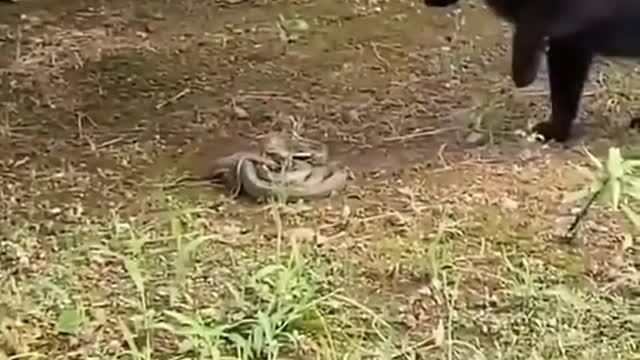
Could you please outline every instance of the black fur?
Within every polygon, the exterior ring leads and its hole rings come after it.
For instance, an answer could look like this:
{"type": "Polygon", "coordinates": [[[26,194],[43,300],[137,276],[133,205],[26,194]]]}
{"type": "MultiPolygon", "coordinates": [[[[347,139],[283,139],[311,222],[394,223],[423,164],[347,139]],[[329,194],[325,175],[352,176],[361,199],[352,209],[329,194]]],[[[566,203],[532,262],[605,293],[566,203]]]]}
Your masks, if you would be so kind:
{"type": "MultiPolygon", "coordinates": [[[[548,140],[565,141],[570,139],[572,124],[577,115],[584,85],[594,56],[599,55],[603,56],[640,58],[640,0],[483,0],[493,12],[513,25],[512,54],[511,76],[516,87],[525,87],[533,82],[538,72],[539,64],[547,46],[546,57],[549,70],[552,109],[550,121],[539,123],[532,129],[548,140]]],[[[427,6],[442,7],[455,4],[459,0],[424,0],[427,6]]]]}

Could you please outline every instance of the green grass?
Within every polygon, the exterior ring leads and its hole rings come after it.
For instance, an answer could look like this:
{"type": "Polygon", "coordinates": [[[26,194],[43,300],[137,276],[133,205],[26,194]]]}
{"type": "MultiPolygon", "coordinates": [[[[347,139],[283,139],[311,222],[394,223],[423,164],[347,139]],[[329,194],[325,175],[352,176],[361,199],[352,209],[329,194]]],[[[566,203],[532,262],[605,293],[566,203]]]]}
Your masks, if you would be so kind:
{"type": "Polygon", "coordinates": [[[423,241],[425,255],[422,260],[423,297],[433,299],[429,321],[411,332],[397,314],[404,303],[386,294],[364,293],[363,288],[373,291],[377,286],[347,286],[359,278],[340,279],[342,264],[308,243],[286,242],[280,254],[274,247],[263,244],[256,254],[240,249],[249,243],[259,244],[257,234],[225,234],[223,223],[218,229],[209,210],[175,205],[167,214],[146,224],[113,218],[98,226],[69,228],[67,232],[47,239],[66,246],[48,254],[47,267],[31,274],[20,261],[20,250],[34,244],[39,235],[32,230],[14,231],[12,248],[5,250],[0,301],[1,359],[32,359],[74,355],[102,359],[273,359],[298,358],[347,359],[381,358],[474,359],[637,359],[639,338],[638,298],[607,293],[592,282],[578,281],[574,275],[522,254],[501,255],[493,268],[470,268],[455,243],[465,236],[463,230],[452,231],[450,223],[434,229],[432,239],[423,241]],[[493,279],[493,287],[479,287],[470,280],[475,277],[493,279]]]}

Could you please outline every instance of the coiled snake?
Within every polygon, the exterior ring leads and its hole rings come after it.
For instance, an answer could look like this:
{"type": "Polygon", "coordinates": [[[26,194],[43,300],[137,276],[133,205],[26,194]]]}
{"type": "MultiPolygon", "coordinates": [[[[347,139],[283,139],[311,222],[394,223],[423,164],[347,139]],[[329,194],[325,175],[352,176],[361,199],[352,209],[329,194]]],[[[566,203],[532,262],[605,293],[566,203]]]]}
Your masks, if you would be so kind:
{"type": "Polygon", "coordinates": [[[323,143],[303,138],[294,132],[284,133],[270,133],[262,143],[258,152],[241,151],[215,160],[210,169],[210,178],[223,178],[227,185],[256,199],[262,199],[272,197],[285,197],[289,199],[310,199],[326,197],[343,188],[348,178],[347,171],[337,163],[328,161],[328,147],[323,143]]]}

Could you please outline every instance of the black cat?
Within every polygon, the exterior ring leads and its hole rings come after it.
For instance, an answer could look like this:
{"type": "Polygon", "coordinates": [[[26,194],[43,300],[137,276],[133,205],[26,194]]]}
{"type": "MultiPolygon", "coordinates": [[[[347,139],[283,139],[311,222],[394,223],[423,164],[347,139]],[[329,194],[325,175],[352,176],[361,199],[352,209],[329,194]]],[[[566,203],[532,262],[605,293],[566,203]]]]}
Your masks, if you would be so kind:
{"type": "MultiPolygon", "coordinates": [[[[496,15],[513,24],[511,77],[516,87],[524,87],[529,85],[535,80],[542,56],[545,52],[549,73],[552,111],[549,121],[539,123],[532,129],[548,140],[565,141],[570,139],[572,124],[577,115],[584,84],[595,55],[640,58],[640,0],[483,0],[496,15]]],[[[424,0],[425,4],[432,7],[442,7],[455,4],[460,0],[424,0]]],[[[633,120],[632,125],[637,125],[638,120],[633,120]]]]}

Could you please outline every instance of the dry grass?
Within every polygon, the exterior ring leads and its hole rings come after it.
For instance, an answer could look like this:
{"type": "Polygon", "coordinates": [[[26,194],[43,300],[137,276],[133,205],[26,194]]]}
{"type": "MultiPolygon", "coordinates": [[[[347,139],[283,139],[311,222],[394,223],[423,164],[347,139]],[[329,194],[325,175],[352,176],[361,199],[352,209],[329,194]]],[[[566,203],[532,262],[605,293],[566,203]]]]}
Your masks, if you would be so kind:
{"type": "MultiPolygon", "coordinates": [[[[319,0],[304,5],[239,3],[221,12],[218,3],[195,1],[176,5],[141,2],[125,11],[116,2],[101,16],[51,27],[32,26],[23,31],[19,48],[15,37],[6,39],[1,84],[15,84],[4,94],[0,130],[0,280],[0,359],[428,359],[638,359],[638,246],[625,219],[605,208],[595,208],[580,229],[581,244],[564,244],[556,237],[567,229],[579,204],[563,204],[563,197],[584,183],[572,165],[585,159],[569,150],[536,146],[521,139],[513,132],[525,126],[521,114],[544,117],[544,102],[528,103],[532,96],[513,97],[503,73],[505,37],[491,16],[482,10],[468,8],[451,19],[442,12],[426,15],[420,4],[371,2],[366,5],[319,0]],[[334,156],[349,164],[357,177],[339,197],[313,203],[255,204],[226,196],[221,189],[201,186],[165,189],[187,170],[198,172],[212,157],[237,150],[260,133],[285,127],[330,143],[334,156]],[[310,29],[278,35],[278,17],[304,19],[310,29]],[[147,37],[135,33],[148,12],[165,14],[147,37]],[[111,11],[122,10],[119,19],[107,32],[103,25],[111,11]],[[55,99],[56,110],[47,105],[46,98],[55,99]]],[[[617,114],[625,109],[602,105],[598,91],[588,110],[596,114],[617,114]]],[[[610,146],[608,141],[587,144],[592,148],[610,146]]]]}
{"type": "Polygon", "coordinates": [[[13,60],[1,71],[12,78],[11,88],[18,91],[40,91],[47,100],[46,104],[52,107],[64,105],[64,91],[68,88],[68,84],[65,80],[65,72],[82,69],[86,63],[97,62],[119,51],[140,49],[153,50],[146,40],[147,33],[139,32],[132,36],[131,34],[121,35],[122,20],[115,18],[101,26],[87,29],[68,28],[51,25],[44,25],[39,18],[23,15],[22,20],[15,28],[8,28],[5,36],[15,44],[12,53],[13,60]],[[63,98],[51,98],[52,94],[63,98]]]}

